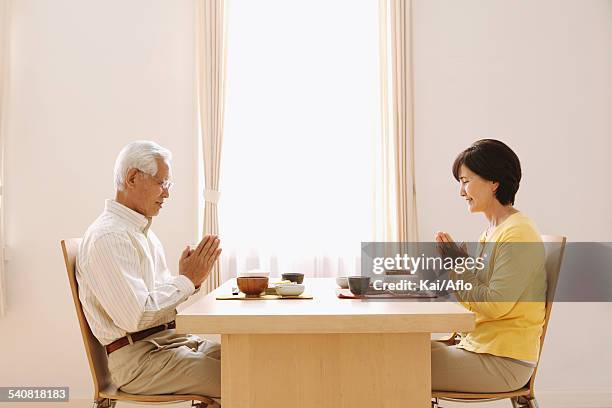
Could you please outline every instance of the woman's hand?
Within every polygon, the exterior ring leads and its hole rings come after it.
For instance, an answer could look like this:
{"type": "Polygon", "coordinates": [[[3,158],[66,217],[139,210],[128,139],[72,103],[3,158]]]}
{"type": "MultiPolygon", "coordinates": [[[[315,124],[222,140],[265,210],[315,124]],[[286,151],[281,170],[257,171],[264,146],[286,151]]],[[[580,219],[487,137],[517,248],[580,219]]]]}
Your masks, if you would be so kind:
{"type": "Polygon", "coordinates": [[[435,235],[436,247],[442,257],[449,257],[453,259],[460,258],[464,258],[470,256],[467,252],[467,245],[464,243],[457,245],[451,236],[451,235],[446,232],[441,231],[437,231],[435,235]]]}

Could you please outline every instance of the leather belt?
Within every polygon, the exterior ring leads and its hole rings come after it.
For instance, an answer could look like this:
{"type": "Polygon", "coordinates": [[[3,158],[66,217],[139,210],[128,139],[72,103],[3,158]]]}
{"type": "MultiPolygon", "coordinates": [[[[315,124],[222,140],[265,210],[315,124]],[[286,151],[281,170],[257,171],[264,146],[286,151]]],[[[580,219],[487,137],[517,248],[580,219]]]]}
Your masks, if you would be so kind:
{"type": "Polygon", "coordinates": [[[129,344],[133,344],[136,340],[137,341],[141,340],[158,332],[169,329],[174,329],[176,325],[174,320],[168,323],[153,327],[137,332],[128,334],[124,337],[120,338],[105,346],[106,351],[108,355],[117,350],[129,344]]]}

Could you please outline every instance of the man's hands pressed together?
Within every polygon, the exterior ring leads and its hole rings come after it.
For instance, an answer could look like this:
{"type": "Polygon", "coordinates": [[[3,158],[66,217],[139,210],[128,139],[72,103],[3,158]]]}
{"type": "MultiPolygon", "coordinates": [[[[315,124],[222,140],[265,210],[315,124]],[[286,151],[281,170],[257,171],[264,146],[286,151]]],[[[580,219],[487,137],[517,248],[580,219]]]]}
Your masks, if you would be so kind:
{"type": "Polygon", "coordinates": [[[216,235],[206,235],[195,249],[191,249],[188,245],[181,255],[179,262],[179,274],[185,276],[191,280],[197,289],[208,276],[214,264],[218,258],[222,250],[219,246],[220,241],[216,235]]]}

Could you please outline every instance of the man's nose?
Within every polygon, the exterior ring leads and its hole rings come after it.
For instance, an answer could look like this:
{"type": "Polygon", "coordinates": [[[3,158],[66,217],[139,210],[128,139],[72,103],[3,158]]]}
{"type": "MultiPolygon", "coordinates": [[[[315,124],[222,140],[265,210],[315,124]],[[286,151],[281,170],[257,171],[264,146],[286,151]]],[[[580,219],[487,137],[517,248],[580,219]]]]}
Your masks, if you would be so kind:
{"type": "Polygon", "coordinates": [[[169,189],[165,188],[162,191],[162,197],[164,198],[168,198],[169,196],[169,189]]]}

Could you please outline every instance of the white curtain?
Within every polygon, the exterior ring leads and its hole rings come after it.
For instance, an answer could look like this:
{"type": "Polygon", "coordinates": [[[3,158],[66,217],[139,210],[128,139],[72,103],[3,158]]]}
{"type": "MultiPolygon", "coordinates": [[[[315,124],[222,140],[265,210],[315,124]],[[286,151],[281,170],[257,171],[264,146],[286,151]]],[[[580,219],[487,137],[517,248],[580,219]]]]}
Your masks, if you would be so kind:
{"type": "Polygon", "coordinates": [[[376,186],[375,236],[376,240],[387,241],[413,242],[418,240],[415,174],[414,165],[414,133],[412,51],[411,18],[411,0],[379,0],[380,32],[380,73],[381,95],[381,141],[376,152],[376,186]]]}
{"type": "Polygon", "coordinates": [[[4,143],[6,132],[6,118],[8,86],[8,66],[9,26],[10,21],[9,18],[10,7],[9,0],[0,0],[0,316],[4,314],[6,310],[5,279],[5,241],[4,232],[5,228],[4,211],[4,158],[4,143]]]}
{"type": "Polygon", "coordinates": [[[228,76],[226,134],[222,167],[223,181],[223,201],[219,208],[223,243],[222,280],[253,268],[270,270],[273,275],[291,271],[313,276],[349,275],[359,273],[361,242],[372,239],[372,151],[380,126],[378,76],[377,3],[349,0],[293,2],[274,0],[232,0],[229,18],[228,76]]]}
{"type": "MultiPolygon", "coordinates": [[[[217,205],[220,196],[219,187],[221,156],[224,124],[226,47],[225,46],[225,0],[197,0],[196,44],[197,50],[197,82],[199,118],[204,174],[204,209],[203,234],[218,234],[219,228],[217,205]]],[[[218,262],[203,286],[207,293],[220,285],[220,267],[218,262]]]]}

